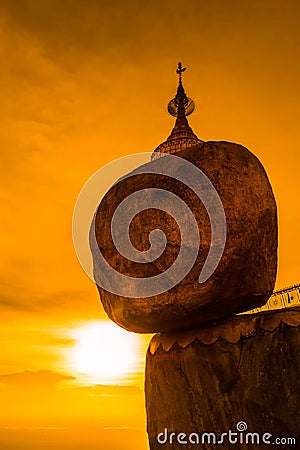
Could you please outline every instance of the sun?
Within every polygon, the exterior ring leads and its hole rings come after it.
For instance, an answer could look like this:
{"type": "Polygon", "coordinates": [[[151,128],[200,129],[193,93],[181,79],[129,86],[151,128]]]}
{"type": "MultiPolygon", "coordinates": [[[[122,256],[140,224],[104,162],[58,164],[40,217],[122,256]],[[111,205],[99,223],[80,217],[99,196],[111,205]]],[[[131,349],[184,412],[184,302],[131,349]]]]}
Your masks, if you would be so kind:
{"type": "Polygon", "coordinates": [[[76,372],[94,377],[100,382],[113,381],[120,378],[125,377],[130,373],[138,371],[139,355],[139,341],[137,336],[123,329],[111,322],[103,320],[86,324],[76,330],[75,335],[75,344],[71,352],[71,362],[76,372]]]}

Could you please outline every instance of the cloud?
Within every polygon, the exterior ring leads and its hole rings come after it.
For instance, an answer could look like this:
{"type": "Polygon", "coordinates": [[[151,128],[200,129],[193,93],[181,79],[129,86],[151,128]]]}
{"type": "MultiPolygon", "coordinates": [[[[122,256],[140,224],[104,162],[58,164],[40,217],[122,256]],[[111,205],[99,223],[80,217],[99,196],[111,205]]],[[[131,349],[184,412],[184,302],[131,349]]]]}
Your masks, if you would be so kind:
{"type": "MultiPolygon", "coordinates": [[[[16,268],[16,276],[15,280],[3,279],[0,282],[0,288],[1,292],[0,297],[0,308],[7,311],[16,311],[39,314],[47,312],[56,312],[60,308],[62,313],[65,311],[72,310],[77,308],[81,311],[85,301],[90,297],[90,293],[83,290],[73,289],[63,289],[59,291],[54,289],[52,289],[47,292],[37,290],[28,295],[28,289],[20,283],[19,276],[16,268]],[[13,290],[11,286],[14,286],[13,290]]],[[[94,302],[91,298],[91,311],[93,306],[95,311],[101,316],[100,304],[95,294],[94,298],[94,302]]]]}
{"type": "Polygon", "coordinates": [[[162,35],[167,36],[162,27],[162,14],[156,14],[159,12],[164,14],[169,13],[170,17],[174,14],[173,7],[174,2],[168,2],[163,8],[158,2],[151,5],[135,0],[131,0],[125,4],[120,0],[112,1],[82,0],[73,1],[45,0],[40,3],[27,0],[20,0],[17,4],[9,1],[3,2],[2,8],[9,27],[17,31],[25,40],[29,36],[42,45],[45,56],[58,64],[71,71],[90,64],[92,59],[96,58],[100,62],[110,61],[110,67],[102,66],[102,76],[120,62],[128,64],[129,60],[144,59],[146,52],[150,50],[150,39],[153,35],[155,29],[159,28],[162,35]],[[145,51],[140,51],[143,44],[145,51]],[[148,24],[152,27],[144,26],[148,24]]]}
{"type": "MultiPolygon", "coordinates": [[[[27,304],[22,301],[19,300],[14,298],[4,298],[2,292],[2,296],[0,299],[0,308],[3,309],[19,311],[27,311],[30,309],[28,308],[27,304]]],[[[31,311],[33,309],[31,308],[30,308],[31,311]]]]}
{"type": "Polygon", "coordinates": [[[108,397],[112,396],[116,397],[121,396],[139,396],[143,393],[139,386],[106,385],[96,384],[97,385],[76,388],[77,393],[78,392],[92,394],[96,396],[108,397]]]}
{"type": "Polygon", "coordinates": [[[53,389],[59,382],[69,380],[73,380],[76,378],[70,375],[60,374],[56,373],[49,370],[45,370],[35,371],[26,370],[26,371],[14,373],[0,375],[0,382],[4,384],[10,388],[18,388],[26,391],[30,390],[43,389],[53,389]]]}

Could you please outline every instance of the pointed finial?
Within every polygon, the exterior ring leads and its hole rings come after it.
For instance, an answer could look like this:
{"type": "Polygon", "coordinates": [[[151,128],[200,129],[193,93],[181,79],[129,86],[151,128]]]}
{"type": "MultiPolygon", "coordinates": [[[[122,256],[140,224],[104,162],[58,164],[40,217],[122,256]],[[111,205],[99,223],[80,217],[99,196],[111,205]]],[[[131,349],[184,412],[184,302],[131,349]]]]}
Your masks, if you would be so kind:
{"type": "Polygon", "coordinates": [[[182,73],[187,69],[182,67],[182,63],[180,62],[178,62],[178,67],[176,71],[176,72],[179,76],[179,84],[182,84],[182,73]]]}
{"type": "Polygon", "coordinates": [[[175,72],[179,75],[179,84],[177,90],[176,96],[169,102],[168,106],[168,110],[169,114],[175,117],[182,117],[190,115],[194,110],[194,104],[193,100],[187,97],[184,89],[182,83],[182,74],[186,69],[186,67],[183,67],[181,62],[178,62],[178,67],[175,72]]]}

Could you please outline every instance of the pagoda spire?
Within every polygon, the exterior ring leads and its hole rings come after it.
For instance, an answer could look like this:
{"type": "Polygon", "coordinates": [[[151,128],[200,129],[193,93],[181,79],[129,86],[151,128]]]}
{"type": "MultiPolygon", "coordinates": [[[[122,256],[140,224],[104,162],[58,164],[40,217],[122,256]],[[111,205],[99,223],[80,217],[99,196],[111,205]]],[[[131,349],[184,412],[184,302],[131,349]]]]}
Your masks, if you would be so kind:
{"type": "MultiPolygon", "coordinates": [[[[190,147],[204,143],[194,134],[188,122],[187,117],[189,115],[193,112],[195,107],[193,100],[186,95],[182,81],[182,73],[186,71],[186,68],[182,66],[182,62],[179,62],[176,71],[179,77],[179,80],[176,95],[168,104],[168,110],[169,114],[176,118],[175,125],[166,141],[161,144],[155,149],[154,153],[175,153],[190,147]]],[[[159,156],[154,154],[153,154],[152,160],[159,156]]]]}
{"type": "Polygon", "coordinates": [[[179,76],[179,82],[176,95],[168,104],[168,111],[171,116],[176,116],[176,120],[175,125],[170,135],[167,140],[171,140],[181,138],[187,138],[198,139],[196,135],[193,132],[188,122],[187,117],[189,115],[193,112],[195,107],[192,99],[188,98],[185,92],[182,82],[182,73],[187,69],[182,67],[182,63],[179,61],[176,72],[179,76]]]}
{"type": "Polygon", "coordinates": [[[188,123],[186,116],[190,114],[194,111],[194,104],[193,100],[187,97],[182,83],[182,73],[187,69],[182,67],[182,63],[179,61],[176,72],[179,76],[179,82],[176,95],[174,99],[170,101],[168,106],[168,110],[171,115],[175,115],[170,110],[170,106],[175,103],[177,111],[177,118],[173,129],[169,138],[174,138],[174,136],[178,137],[178,133],[185,131],[194,136],[193,132],[188,123]]]}

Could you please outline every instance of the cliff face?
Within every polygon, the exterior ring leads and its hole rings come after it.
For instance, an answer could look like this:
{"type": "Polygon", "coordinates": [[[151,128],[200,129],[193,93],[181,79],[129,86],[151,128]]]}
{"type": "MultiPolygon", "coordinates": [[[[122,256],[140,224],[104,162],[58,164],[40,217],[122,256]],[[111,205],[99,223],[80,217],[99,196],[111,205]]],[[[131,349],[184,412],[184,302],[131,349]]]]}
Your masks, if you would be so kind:
{"type": "MultiPolygon", "coordinates": [[[[231,447],[226,435],[223,448],[264,448],[263,435],[268,432],[271,436],[264,436],[267,441],[274,442],[276,438],[296,438],[296,445],[285,443],[284,448],[300,448],[300,308],[292,308],[287,310],[266,312],[258,314],[237,316],[184,332],[158,334],[153,337],[147,353],[145,385],[148,433],[151,450],[165,448],[179,449],[212,448],[213,436],[205,436],[202,444],[201,439],[202,433],[215,433],[217,439],[230,430],[237,432],[237,424],[242,421],[246,423],[247,428],[241,437],[239,432],[237,437],[244,440],[231,447]],[[252,439],[256,440],[258,436],[250,437],[247,446],[246,441],[246,432],[259,434],[259,446],[250,445],[252,439]],[[191,433],[199,434],[200,445],[187,441],[191,433]],[[186,438],[182,435],[178,438],[178,433],[186,433],[186,438]],[[160,443],[156,438],[160,434],[160,443]],[[186,439],[187,444],[180,443],[186,439]],[[177,434],[170,437],[172,432],[177,434]],[[165,445],[160,444],[166,440],[165,445]]],[[[193,434],[191,439],[196,442],[197,436],[193,434]]]]}

